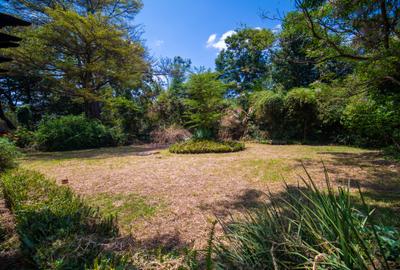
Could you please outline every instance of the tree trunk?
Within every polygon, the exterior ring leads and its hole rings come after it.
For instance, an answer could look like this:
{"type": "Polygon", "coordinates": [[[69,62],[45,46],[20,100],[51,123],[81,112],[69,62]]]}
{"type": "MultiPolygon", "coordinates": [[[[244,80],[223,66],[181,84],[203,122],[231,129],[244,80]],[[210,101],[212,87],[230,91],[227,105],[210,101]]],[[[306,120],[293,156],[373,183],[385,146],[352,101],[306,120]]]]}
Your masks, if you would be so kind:
{"type": "Polygon", "coordinates": [[[8,119],[5,115],[1,102],[0,103],[0,119],[1,119],[5,122],[8,127],[9,128],[14,130],[15,129],[16,129],[15,125],[11,122],[12,121],[8,119]]]}
{"type": "Polygon", "coordinates": [[[308,120],[304,119],[303,134],[303,143],[306,142],[307,132],[308,127],[307,126],[307,121],[308,120]]]}
{"type": "Polygon", "coordinates": [[[85,104],[85,113],[88,118],[96,119],[100,119],[101,111],[101,106],[100,102],[96,101],[86,101],[85,104]]]}

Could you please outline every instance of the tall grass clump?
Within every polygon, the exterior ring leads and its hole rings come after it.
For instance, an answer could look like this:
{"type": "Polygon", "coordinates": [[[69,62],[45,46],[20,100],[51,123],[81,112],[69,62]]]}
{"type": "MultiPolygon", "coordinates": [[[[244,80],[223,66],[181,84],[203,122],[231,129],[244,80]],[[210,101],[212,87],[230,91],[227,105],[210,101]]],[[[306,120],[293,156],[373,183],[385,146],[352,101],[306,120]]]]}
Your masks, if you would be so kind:
{"type": "Polygon", "coordinates": [[[113,217],[102,217],[97,210],[88,206],[67,187],[60,187],[37,172],[18,169],[5,172],[1,177],[5,198],[16,218],[16,229],[21,242],[21,251],[31,264],[37,269],[83,269],[87,265],[92,264],[96,257],[102,255],[102,246],[113,237],[117,235],[118,231],[113,217]]]}
{"type": "Polygon", "coordinates": [[[18,150],[16,146],[6,138],[0,138],[0,172],[12,168],[16,166],[16,160],[21,154],[18,150]]]}
{"type": "Polygon", "coordinates": [[[287,185],[285,191],[278,196],[269,195],[269,203],[258,209],[248,212],[242,219],[233,219],[228,222],[221,222],[224,230],[224,236],[213,243],[216,258],[216,264],[218,269],[346,269],[350,270],[393,269],[400,269],[400,234],[396,229],[373,224],[370,217],[372,213],[365,204],[361,191],[359,191],[363,203],[361,209],[355,209],[348,187],[333,188],[326,173],[325,189],[321,191],[309,175],[307,179],[303,179],[304,187],[291,187],[287,185]]]}

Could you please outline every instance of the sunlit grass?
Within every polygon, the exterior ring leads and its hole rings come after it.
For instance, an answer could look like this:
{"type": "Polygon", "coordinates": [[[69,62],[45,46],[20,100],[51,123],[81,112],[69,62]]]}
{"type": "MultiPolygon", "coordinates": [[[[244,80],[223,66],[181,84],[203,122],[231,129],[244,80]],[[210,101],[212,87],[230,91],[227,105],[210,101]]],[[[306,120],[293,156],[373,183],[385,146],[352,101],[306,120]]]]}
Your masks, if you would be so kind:
{"type": "Polygon", "coordinates": [[[293,168],[288,160],[284,159],[255,159],[251,160],[245,160],[241,162],[241,166],[247,169],[251,169],[252,176],[259,180],[271,182],[280,181],[290,174],[293,168]]]}
{"type": "Polygon", "coordinates": [[[129,232],[134,222],[140,219],[144,219],[149,218],[153,216],[163,207],[162,203],[155,204],[153,203],[149,203],[146,198],[133,193],[127,194],[120,194],[100,193],[87,198],[89,204],[100,209],[100,211],[106,215],[110,215],[117,216],[118,223],[122,230],[122,232],[129,232]]]}

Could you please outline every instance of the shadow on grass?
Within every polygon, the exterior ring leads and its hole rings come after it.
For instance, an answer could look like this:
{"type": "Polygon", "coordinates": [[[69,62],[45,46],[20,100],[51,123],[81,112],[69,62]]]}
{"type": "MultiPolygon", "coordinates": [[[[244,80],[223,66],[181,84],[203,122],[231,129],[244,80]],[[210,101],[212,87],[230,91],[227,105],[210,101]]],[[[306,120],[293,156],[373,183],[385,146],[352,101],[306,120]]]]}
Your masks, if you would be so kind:
{"type": "Polygon", "coordinates": [[[32,161],[41,160],[58,160],[79,159],[83,159],[87,158],[94,159],[100,159],[113,157],[136,156],[146,156],[150,155],[155,154],[160,150],[166,149],[168,146],[152,145],[132,145],[128,146],[113,147],[90,149],[69,151],[51,152],[30,152],[26,153],[26,157],[24,159],[32,161]]]}
{"type": "Polygon", "coordinates": [[[229,215],[233,210],[242,212],[251,209],[257,208],[261,206],[266,196],[265,192],[255,189],[245,189],[239,194],[235,196],[229,200],[223,200],[211,203],[203,204],[200,205],[199,208],[204,211],[209,211],[213,212],[216,216],[221,218],[229,215]]]}

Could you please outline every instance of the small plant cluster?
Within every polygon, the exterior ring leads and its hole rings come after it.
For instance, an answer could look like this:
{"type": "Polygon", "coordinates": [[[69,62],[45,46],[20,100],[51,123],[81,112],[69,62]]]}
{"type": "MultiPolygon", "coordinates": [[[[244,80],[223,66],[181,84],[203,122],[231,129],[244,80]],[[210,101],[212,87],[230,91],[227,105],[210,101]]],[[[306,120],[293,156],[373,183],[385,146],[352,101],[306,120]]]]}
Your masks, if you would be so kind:
{"type": "Polygon", "coordinates": [[[21,155],[19,151],[17,149],[15,145],[6,138],[0,138],[0,172],[14,167],[16,166],[16,159],[21,155]]]}
{"type": "Polygon", "coordinates": [[[212,153],[218,153],[235,152],[240,151],[245,149],[244,143],[233,141],[223,141],[201,140],[191,140],[184,142],[175,144],[170,146],[169,150],[171,153],[184,154],[212,153]]]}
{"type": "Polygon", "coordinates": [[[370,221],[372,212],[367,207],[360,190],[363,211],[356,209],[353,204],[348,188],[342,188],[334,189],[326,175],[326,191],[320,191],[311,177],[304,181],[305,188],[287,186],[282,196],[269,195],[270,202],[262,207],[246,214],[244,219],[233,219],[228,222],[221,222],[224,232],[224,236],[215,241],[211,246],[216,254],[215,265],[218,269],[359,269],[367,270],[372,269],[400,269],[400,232],[391,227],[379,226],[370,221]]]}
{"type": "Polygon", "coordinates": [[[104,252],[102,247],[113,237],[117,235],[118,231],[114,217],[102,217],[97,210],[86,205],[83,200],[66,187],[61,187],[38,173],[21,169],[16,169],[4,173],[1,177],[5,198],[16,219],[16,227],[21,243],[21,251],[31,264],[40,269],[81,269],[92,264],[96,258],[104,256],[112,256],[104,252]]]}

